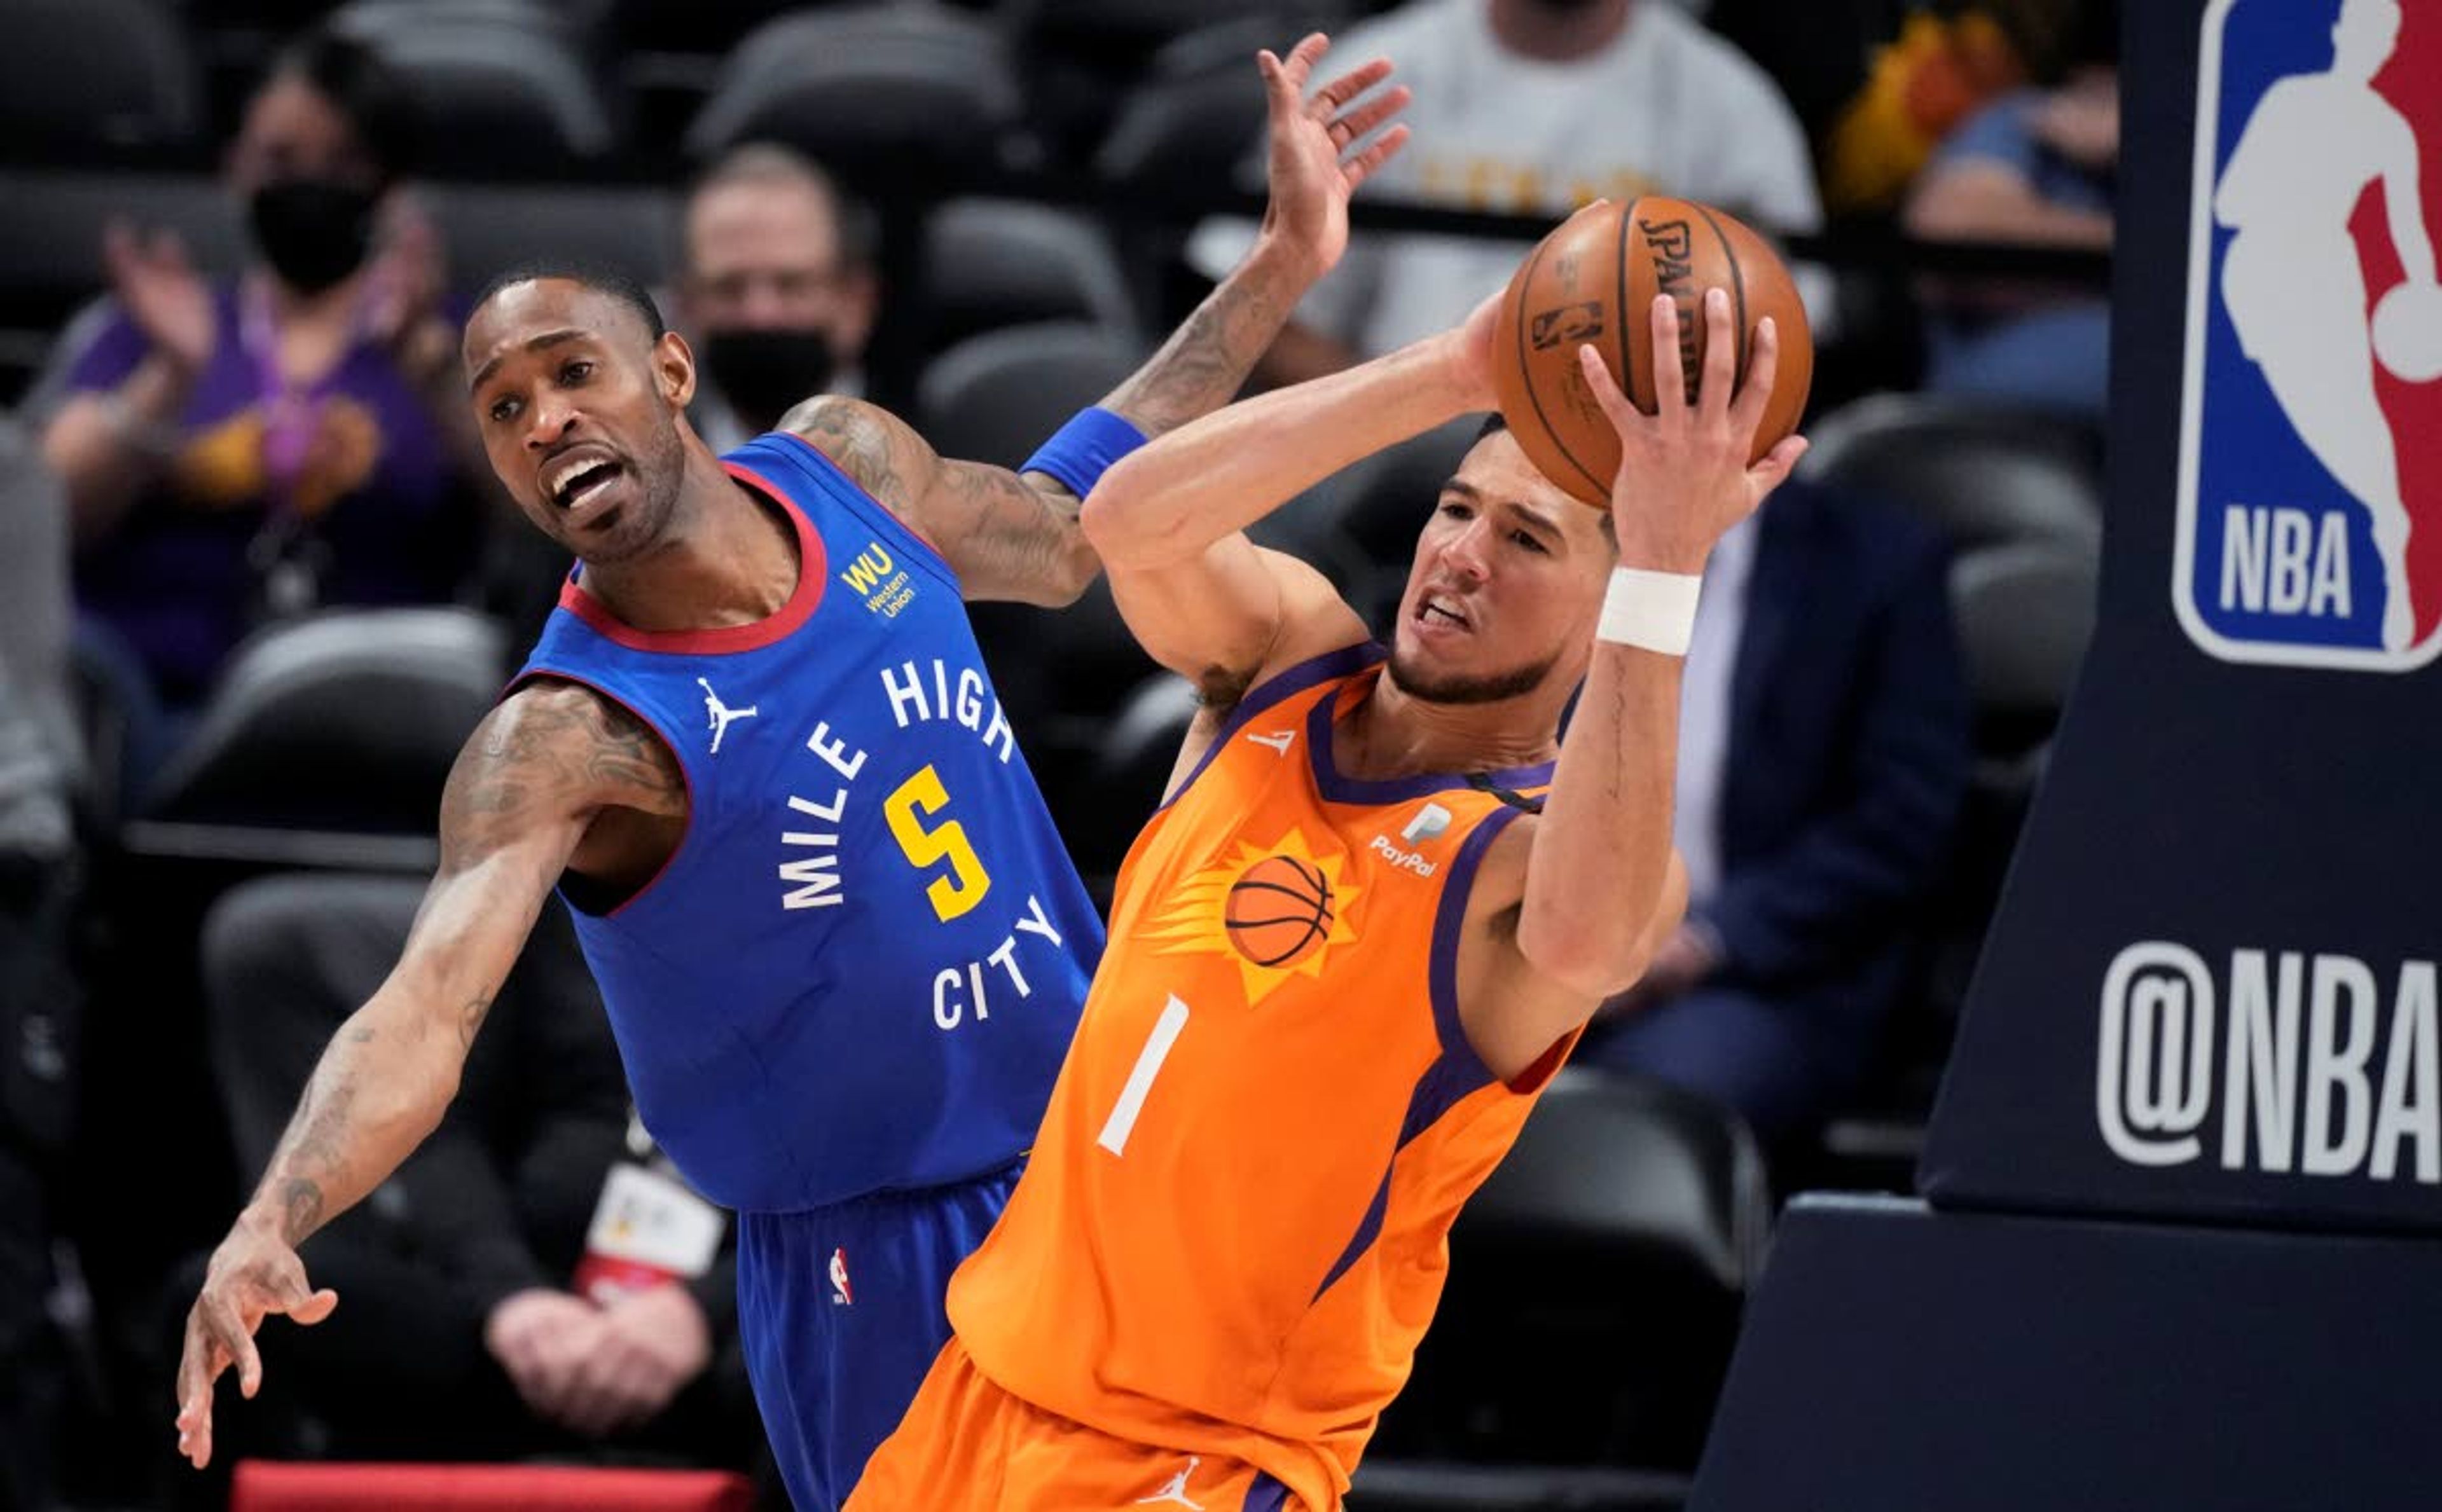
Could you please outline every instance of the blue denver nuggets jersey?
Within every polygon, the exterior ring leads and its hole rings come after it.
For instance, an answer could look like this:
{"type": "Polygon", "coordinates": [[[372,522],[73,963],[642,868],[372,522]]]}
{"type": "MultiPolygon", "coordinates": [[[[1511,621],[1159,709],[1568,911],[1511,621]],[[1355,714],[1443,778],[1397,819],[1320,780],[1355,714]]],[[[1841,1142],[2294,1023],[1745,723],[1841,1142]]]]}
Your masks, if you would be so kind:
{"type": "Polygon", "coordinates": [[[662,874],[607,916],[573,910],[646,1124],[692,1182],[712,1199],[740,1210],[787,1211],[968,1178],[1008,1162],[1030,1144],[1103,944],[1103,927],[1066,856],[988,678],[950,569],[934,551],[802,439],[775,432],[725,457],[731,476],[779,502],[797,531],[802,563],[797,592],[778,612],[756,625],[682,633],[643,632],[621,624],[572,579],[523,671],[591,685],[646,720],[677,756],[689,789],[689,828],[662,874]]]}

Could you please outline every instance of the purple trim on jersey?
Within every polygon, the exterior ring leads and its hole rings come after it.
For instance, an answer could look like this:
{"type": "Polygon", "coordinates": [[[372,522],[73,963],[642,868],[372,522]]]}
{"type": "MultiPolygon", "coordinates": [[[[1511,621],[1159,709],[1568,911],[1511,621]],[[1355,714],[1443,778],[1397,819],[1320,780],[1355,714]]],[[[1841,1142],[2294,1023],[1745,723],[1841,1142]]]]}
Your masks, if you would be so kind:
{"type": "Polygon", "coordinates": [[[1456,959],[1467,902],[1481,861],[1494,837],[1518,816],[1519,811],[1503,808],[1492,811],[1474,827],[1452,862],[1438,904],[1431,939],[1429,971],[1430,993],[1437,1037],[1444,1051],[1416,1082],[1393,1157],[1373,1199],[1345,1249],[1317,1289],[1317,1300],[1376,1242],[1387,1212],[1388,1192],[1398,1155],[1465,1098],[1493,1082],[1492,1074],[1466,1036],[1457,1011],[1456,959]]]}
{"type": "Polygon", "coordinates": [[[1308,751],[1319,792],[1326,801],[1344,804],[1389,805],[1470,786],[1470,775],[1477,775],[1496,787],[1515,790],[1546,787],[1553,777],[1554,762],[1473,774],[1457,773],[1427,773],[1400,778],[1370,779],[1346,776],[1338,770],[1332,752],[1332,734],[1336,722],[1335,699],[1319,700],[1307,715],[1308,751]]]}
{"type": "Polygon", "coordinates": [[[1267,1473],[1259,1472],[1250,1484],[1248,1494],[1242,1505],[1242,1512],[1285,1512],[1289,1492],[1286,1486],[1267,1473]]]}
{"type": "Polygon", "coordinates": [[[1166,810],[1187,792],[1230,740],[1259,715],[1324,681],[1355,675],[1380,661],[1387,653],[1381,644],[1368,641],[1328,652],[1295,665],[1257,685],[1230,710],[1193,771],[1160,807],[1166,810]]]}
{"type": "Polygon", "coordinates": [[[958,574],[936,546],[916,528],[879,501],[826,453],[803,436],[784,429],[766,433],[803,451],[814,466],[838,478],[846,486],[846,492],[834,500],[859,517],[868,528],[887,537],[894,548],[909,551],[911,559],[963,598],[958,574]]]}
{"type": "Polygon", "coordinates": [[[1492,1078],[1464,1032],[1458,1003],[1457,961],[1467,907],[1480,864],[1493,841],[1522,811],[1505,806],[1492,811],[1471,829],[1450,865],[1450,871],[1439,898],[1429,953],[1429,988],[1437,1036],[1447,1056],[1463,1057],[1484,1082],[1492,1078]]]}
{"type": "MultiPolygon", "coordinates": [[[[580,675],[554,667],[523,671],[503,693],[503,699],[530,683],[546,678],[582,687],[628,713],[661,740],[680,774],[687,803],[681,838],[649,879],[608,913],[592,917],[614,919],[647,896],[676,866],[695,838],[697,808],[693,781],[668,732],[632,702],[594,682],[580,675]]],[[[563,894],[571,910],[587,913],[563,894]]]]}

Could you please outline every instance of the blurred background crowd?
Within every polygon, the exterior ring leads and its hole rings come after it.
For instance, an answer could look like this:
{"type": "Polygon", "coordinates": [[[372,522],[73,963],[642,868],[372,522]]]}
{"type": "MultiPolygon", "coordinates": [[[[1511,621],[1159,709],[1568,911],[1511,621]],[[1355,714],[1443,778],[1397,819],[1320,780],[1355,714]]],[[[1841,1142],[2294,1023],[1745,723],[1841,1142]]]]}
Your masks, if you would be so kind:
{"type": "MultiPolygon", "coordinates": [[[[1820,351],[1802,474],[1717,552],[1689,664],[1677,825],[1696,903],[1646,982],[1613,1006],[1459,1232],[1450,1295],[1358,1504],[1440,1494],[1401,1467],[1460,1462],[1613,1475],[1605,1505],[1676,1505],[1778,1196],[1800,1186],[1904,1184],[1979,938],[2090,623],[2100,529],[2118,21],[2109,0],[913,0],[801,6],[752,0],[0,0],[0,1508],[225,1505],[228,1459],[580,1460],[757,1469],[722,1252],[655,1287],[604,1285],[588,1230],[610,1173],[658,1158],[631,1118],[609,1033],[566,929],[545,927],[495,1013],[449,1123],[394,1181],[304,1252],[346,1303],[329,1325],[271,1338],[266,1396],[229,1415],[214,1474],[173,1464],[168,1371],[200,1257],[261,1165],[324,1039],[385,972],[412,915],[446,766],[555,602],[567,567],[498,494],[474,436],[456,340],[468,292],[524,257],[577,257],[643,278],[705,369],[694,424],[725,447],[820,390],[863,393],[910,419],[941,453],[1012,465],[1136,364],[1234,258],[1261,204],[1259,48],[1329,29],[1340,63],[1387,54],[1414,91],[1412,145],[1359,196],[1357,243],[1261,366],[1260,385],[1312,377],[1447,324],[1505,281],[1528,241],[1586,199],[1656,192],[1706,200],[1779,237],[1799,271],[1820,351]]],[[[977,610],[993,673],[1082,871],[1102,890],[1157,793],[1189,706],[1096,593],[1072,610],[977,610]]],[[[1375,610],[1394,599],[1414,532],[1471,430],[1455,428],[1333,479],[1266,527],[1375,610]]]]}

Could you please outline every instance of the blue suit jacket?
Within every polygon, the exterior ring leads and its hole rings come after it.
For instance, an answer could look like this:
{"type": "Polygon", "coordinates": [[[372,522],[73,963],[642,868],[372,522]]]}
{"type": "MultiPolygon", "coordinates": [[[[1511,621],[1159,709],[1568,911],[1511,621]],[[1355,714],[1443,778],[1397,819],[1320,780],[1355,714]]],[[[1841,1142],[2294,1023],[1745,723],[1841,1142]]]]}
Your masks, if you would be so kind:
{"type": "Polygon", "coordinates": [[[1792,481],[1764,505],[1733,681],[1725,768],[1720,791],[1721,886],[1698,910],[1726,953],[1721,982],[1751,988],[1869,1051],[1871,1030],[1907,984],[1920,909],[1945,865],[1971,766],[1970,712],[1948,601],[1948,547],[1937,533],[1887,505],[1792,481]]]}

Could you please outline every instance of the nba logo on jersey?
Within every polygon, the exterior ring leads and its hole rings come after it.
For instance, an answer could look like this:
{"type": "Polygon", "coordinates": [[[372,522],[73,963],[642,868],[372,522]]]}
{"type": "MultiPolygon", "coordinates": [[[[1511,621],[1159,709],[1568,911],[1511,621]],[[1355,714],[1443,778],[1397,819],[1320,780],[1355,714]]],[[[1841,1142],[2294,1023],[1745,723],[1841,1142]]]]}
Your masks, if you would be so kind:
{"type": "Polygon", "coordinates": [[[844,1248],[835,1249],[828,1264],[829,1279],[833,1291],[832,1301],[835,1305],[852,1305],[852,1298],[844,1248]]]}
{"type": "Polygon", "coordinates": [[[2442,282],[2420,186],[2420,162],[2442,148],[2442,13],[2393,0],[2216,0],[2206,9],[2200,56],[2174,599],[2182,626],[2201,649],[2227,661],[2394,671],[2421,666],[2442,649],[2442,282]]]}

